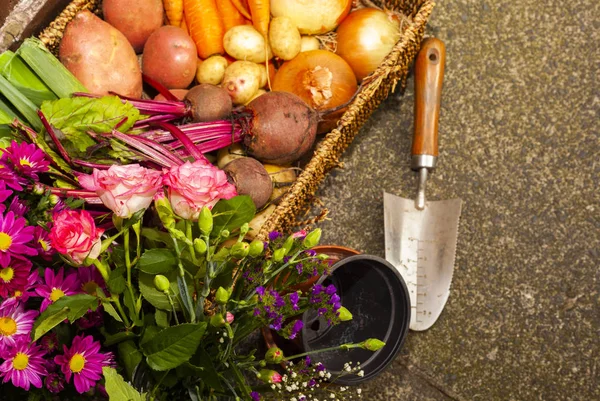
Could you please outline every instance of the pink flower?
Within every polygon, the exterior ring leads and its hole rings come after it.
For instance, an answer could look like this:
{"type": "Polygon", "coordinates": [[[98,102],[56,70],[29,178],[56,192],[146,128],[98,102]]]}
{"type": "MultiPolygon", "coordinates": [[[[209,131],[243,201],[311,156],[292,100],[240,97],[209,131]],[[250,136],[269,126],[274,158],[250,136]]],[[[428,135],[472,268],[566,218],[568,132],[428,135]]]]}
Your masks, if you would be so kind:
{"type": "Polygon", "coordinates": [[[16,216],[11,210],[4,215],[0,214],[0,264],[6,266],[10,261],[11,255],[17,255],[21,257],[30,256],[34,256],[38,253],[28,245],[33,238],[34,226],[26,226],[26,219],[16,216]]]}
{"type": "Polygon", "coordinates": [[[90,213],[84,210],[79,211],[66,209],[53,214],[54,224],[49,235],[52,247],[62,254],[68,256],[76,263],[81,264],[87,258],[94,259],[99,256],[101,248],[101,242],[100,238],[105,230],[97,228],[90,213]]]}
{"type": "Polygon", "coordinates": [[[187,162],[184,165],[174,166],[169,170],[165,171],[164,182],[168,187],[169,200],[175,213],[185,219],[191,219],[196,220],[203,206],[211,208],[221,199],[229,199],[237,195],[235,187],[228,182],[225,172],[221,170],[204,160],[198,160],[193,163],[187,162]]]}
{"type": "Polygon", "coordinates": [[[25,312],[23,305],[13,303],[5,308],[5,301],[0,309],[0,351],[4,352],[24,341],[28,343],[31,330],[38,312],[33,310],[25,312]]]}
{"type": "Polygon", "coordinates": [[[23,176],[33,179],[38,182],[38,177],[37,173],[47,171],[49,166],[49,162],[44,152],[38,148],[36,144],[20,143],[12,141],[10,146],[5,149],[1,160],[10,162],[16,172],[23,176]]]}
{"type": "Polygon", "coordinates": [[[44,283],[37,286],[35,290],[38,295],[44,298],[39,311],[44,312],[48,306],[64,296],[68,296],[77,294],[81,286],[75,272],[71,273],[64,277],[64,268],[61,267],[56,275],[55,274],[53,268],[46,268],[44,274],[44,283]]]}
{"type": "Polygon", "coordinates": [[[159,171],[144,168],[137,164],[120,166],[114,165],[106,170],[102,170],[94,169],[92,175],[82,175],[78,177],[80,183],[83,188],[94,191],[100,198],[106,207],[110,209],[118,216],[124,218],[129,218],[135,213],[140,210],[145,209],[149,206],[155,193],[162,186],[161,175],[159,171]]]}
{"type": "Polygon", "coordinates": [[[227,312],[226,315],[226,321],[229,325],[230,324],[234,321],[235,317],[231,312],[227,312]]]}
{"type": "Polygon", "coordinates": [[[24,303],[27,302],[30,297],[36,297],[35,288],[37,286],[39,277],[36,269],[33,269],[27,278],[25,285],[21,288],[16,289],[11,293],[9,299],[7,297],[1,307],[6,307],[15,305],[20,302],[24,303]]]}
{"type": "Polygon", "coordinates": [[[82,394],[94,387],[97,381],[101,379],[102,371],[102,366],[111,366],[112,362],[112,354],[108,354],[100,353],[100,342],[94,340],[93,336],[86,336],[80,335],[74,338],[70,350],[63,344],[64,355],[59,355],[54,358],[54,361],[61,366],[61,371],[65,376],[68,383],[73,375],[74,379],[74,384],[77,391],[82,394]]]}
{"type": "Polygon", "coordinates": [[[51,261],[53,255],[57,252],[52,246],[49,237],[49,233],[44,228],[40,226],[36,226],[33,233],[34,238],[33,240],[33,244],[37,251],[40,257],[47,261],[51,261]]]}
{"type": "Polygon", "coordinates": [[[99,287],[103,291],[105,295],[108,293],[105,282],[101,275],[96,266],[91,266],[87,267],[81,267],[77,269],[78,278],[81,285],[81,292],[86,293],[90,295],[96,296],[98,295],[97,290],[99,287]]]}
{"type": "Polygon", "coordinates": [[[28,260],[18,259],[13,257],[6,266],[0,266],[0,297],[5,298],[16,291],[23,291],[27,285],[28,279],[32,265],[28,260]]]}
{"type": "Polygon", "coordinates": [[[29,345],[29,341],[20,344],[9,352],[5,361],[0,366],[0,377],[3,377],[3,384],[12,381],[13,386],[22,388],[28,391],[31,385],[38,388],[42,388],[42,376],[46,376],[47,372],[44,366],[44,351],[38,346],[34,344],[29,345]]]}
{"type": "Polygon", "coordinates": [[[46,377],[45,381],[45,385],[49,392],[53,394],[56,394],[62,391],[64,388],[65,381],[63,377],[56,373],[51,373],[46,377]]]}

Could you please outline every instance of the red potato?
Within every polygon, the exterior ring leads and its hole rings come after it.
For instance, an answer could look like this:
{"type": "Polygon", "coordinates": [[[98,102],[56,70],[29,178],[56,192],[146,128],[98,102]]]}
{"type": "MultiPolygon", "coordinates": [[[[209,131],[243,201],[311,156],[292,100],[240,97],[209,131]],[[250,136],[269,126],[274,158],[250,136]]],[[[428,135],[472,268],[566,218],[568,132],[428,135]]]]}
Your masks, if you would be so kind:
{"type": "MultiPolygon", "coordinates": [[[[172,94],[178,99],[180,100],[184,100],[186,95],[187,95],[188,91],[187,89],[174,89],[169,91],[172,94]]],[[[159,94],[154,97],[154,100],[158,100],[163,101],[168,100],[161,94],[159,94]]]]}
{"type": "Polygon", "coordinates": [[[147,40],[153,32],[163,25],[164,12],[162,0],[103,0],[102,5],[104,20],[124,34],[131,44],[136,53],[141,53],[147,40]]]}
{"type": "Polygon", "coordinates": [[[111,91],[121,95],[140,99],[142,92],[142,76],[135,52],[126,37],[118,30],[85,9],[78,13],[66,28],[59,49],[59,59],[65,66],[91,93],[99,95],[106,95],[111,91]]]}
{"type": "Polygon", "coordinates": [[[195,78],[198,60],[196,46],[193,40],[181,28],[167,25],[161,27],[152,34],[144,46],[142,65],[142,69],[143,73],[169,89],[180,89],[187,88],[195,78]]]}

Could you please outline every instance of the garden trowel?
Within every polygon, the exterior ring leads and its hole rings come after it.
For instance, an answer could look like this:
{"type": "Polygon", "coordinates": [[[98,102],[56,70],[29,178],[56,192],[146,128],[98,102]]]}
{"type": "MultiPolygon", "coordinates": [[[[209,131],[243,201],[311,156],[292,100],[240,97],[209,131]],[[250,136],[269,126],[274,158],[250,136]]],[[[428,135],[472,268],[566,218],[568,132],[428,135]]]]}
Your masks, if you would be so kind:
{"type": "Polygon", "coordinates": [[[384,192],[384,212],[386,259],[397,268],[408,286],[412,308],[410,329],[418,331],[426,330],[433,325],[443,310],[449,295],[454,266],[461,203],[460,199],[437,201],[425,200],[425,186],[428,174],[435,167],[438,154],[438,123],[445,58],[445,45],[439,40],[432,37],[423,41],[422,46],[415,63],[415,101],[414,134],[412,148],[412,168],[419,172],[417,199],[406,199],[384,192]]]}

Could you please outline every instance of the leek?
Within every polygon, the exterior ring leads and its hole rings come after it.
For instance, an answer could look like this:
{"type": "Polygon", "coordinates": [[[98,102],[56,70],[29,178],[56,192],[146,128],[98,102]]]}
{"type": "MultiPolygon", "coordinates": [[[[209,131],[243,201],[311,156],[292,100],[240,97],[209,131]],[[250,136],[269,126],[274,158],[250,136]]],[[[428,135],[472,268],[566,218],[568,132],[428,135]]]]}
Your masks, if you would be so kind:
{"type": "Polygon", "coordinates": [[[40,40],[35,38],[27,38],[22,44],[16,52],[27,64],[55,94],[60,98],[65,98],[70,97],[75,92],[89,92],[77,79],[55,56],[51,54],[40,40]]]}
{"type": "Polygon", "coordinates": [[[7,103],[0,97],[0,148],[6,147],[5,145],[9,144],[12,137],[12,128],[10,125],[14,120],[17,116],[7,103]]]}
{"type": "Polygon", "coordinates": [[[31,71],[27,65],[23,62],[21,58],[11,51],[5,51],[0,57],[0,74],[4,76],[12,85],[30,100],[38,107],[46,100],[56,100],[57,97],[50,89],[36,74],[31,71]]]}
{"type": "Polygon", "coordinates": [[[18,110],[34,129],[40,132],[43,128],[42,123],[37,113],[37,106],[15,88],[4,76],[0,75],[0,91],[13,106],[18,110]]]}

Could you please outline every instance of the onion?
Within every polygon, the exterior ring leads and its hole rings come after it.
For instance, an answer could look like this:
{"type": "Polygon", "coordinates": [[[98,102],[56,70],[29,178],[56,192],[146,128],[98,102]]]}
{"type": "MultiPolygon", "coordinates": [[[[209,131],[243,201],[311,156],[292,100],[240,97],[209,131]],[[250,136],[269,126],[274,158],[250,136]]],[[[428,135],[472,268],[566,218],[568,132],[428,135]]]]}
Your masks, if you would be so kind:
{"type": "Polygon", "coordinates": [[[322,34],[334,30],[348,14],[352,5],[352,0],[271,0],[270,4],[271,12],[274,17],[278,17],[282,16],[289,17],[297,27],[301,34],[322,34]]]}
{"type": "Polygon", "coordinates": [[[344,58],[352,68],[357,78],[361,80],[376,69],[390,52],[401,36],[400,20],[392,14],[373,8],[363,8],[349,14],[340,25],[337,30],[337,54],[344,58]]]}
{"type": "Polygon", "coordinates": [[[357,89],[357,83],[355,75],[346,61],[334,53],[324,50],[312,50],[298,54],[294,59],[284,63],[277,72],[273,81],[273,90],[290,92],[297,95],[315,110],[322,110],[331,108],[341,105],[351,99],[357,89]]]}

